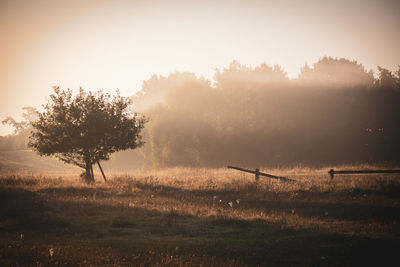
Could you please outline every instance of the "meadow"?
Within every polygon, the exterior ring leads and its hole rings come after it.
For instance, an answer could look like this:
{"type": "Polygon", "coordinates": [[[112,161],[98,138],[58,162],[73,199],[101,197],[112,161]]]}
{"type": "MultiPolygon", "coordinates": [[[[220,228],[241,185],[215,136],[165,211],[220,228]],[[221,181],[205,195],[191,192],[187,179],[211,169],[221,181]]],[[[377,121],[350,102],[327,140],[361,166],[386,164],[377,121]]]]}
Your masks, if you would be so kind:
{"type": "MultiPolygon", "coordinates": [[[[228,169],[193,169],[177,168],[160,171],[110,175],[106,184],[97,172],[95,184],[89,185],[79,181],[78,174],[53,175],[47,174],[1,174],[0,182],[0,266],[273,266],[398,266],[398,253],[400,246],[400,174],[336,175],[332,181],[326,169],[298,168],[291,169],[260,170],[265,172],[290,178],[297,182],[291,183],[261,177],[257,183],[252,175],[228,169]]],[[[366,166],[346,166],[358,169],[366,166]]]]}

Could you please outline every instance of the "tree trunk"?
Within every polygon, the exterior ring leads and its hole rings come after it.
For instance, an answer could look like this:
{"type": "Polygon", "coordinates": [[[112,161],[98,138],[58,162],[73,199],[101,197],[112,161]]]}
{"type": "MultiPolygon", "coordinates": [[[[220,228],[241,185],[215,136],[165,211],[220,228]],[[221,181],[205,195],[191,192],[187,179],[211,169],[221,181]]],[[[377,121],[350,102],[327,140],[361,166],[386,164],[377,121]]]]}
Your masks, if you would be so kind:
{"type": "Polygon", "coordinates": [[[89,184],[94,182],[94,178],[92,172],[92,165],[89,159],[88,161],[87,159],[86,164],[86,171],[81,175],[85,182],[89,184]]]}
{"type": "Polygon", "coordinates": [[[94,175],[93,168],[93,164],[90,164],[90,169],[91,173],[90,171],[92,180],[94,183],[94,175]]]}

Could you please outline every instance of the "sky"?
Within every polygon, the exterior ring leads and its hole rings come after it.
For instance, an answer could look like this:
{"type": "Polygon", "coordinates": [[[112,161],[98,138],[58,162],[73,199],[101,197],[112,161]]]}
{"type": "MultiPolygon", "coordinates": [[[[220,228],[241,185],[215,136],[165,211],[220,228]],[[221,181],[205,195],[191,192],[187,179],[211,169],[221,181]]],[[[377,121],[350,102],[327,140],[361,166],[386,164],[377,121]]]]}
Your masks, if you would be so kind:
{"type": "MultiPolygon", "coordinates": [[[[375,70],[378,65],[391,70],[397,69],[400,64],[400,51],[398,47],[400,40],[400,1],[392,0],[279,0],[228,0],[199,1],[139,0],[0,0],[0,120],[10,115],[18,119],[24,105],[38,108],[47,102],[53,86],[78,90],[81,85],[86,90],[101,90],[112,93],[118,89],[125,96],[130,96],[141,89],[142,82],[149,79],[153,74],[166,75],[178,71],[189,71],[212,80],[216,69],[226,67],[235,59],[248,66],[256,66],[264,62],[271,65],[280,64],[291,78],[296,78],[305,63],[312,64],[323,56],[342,57],[362,63],[366,68],[375,70]]],[[[11,128],[0,124],[0,136],[11,132],[11,128]]]]}

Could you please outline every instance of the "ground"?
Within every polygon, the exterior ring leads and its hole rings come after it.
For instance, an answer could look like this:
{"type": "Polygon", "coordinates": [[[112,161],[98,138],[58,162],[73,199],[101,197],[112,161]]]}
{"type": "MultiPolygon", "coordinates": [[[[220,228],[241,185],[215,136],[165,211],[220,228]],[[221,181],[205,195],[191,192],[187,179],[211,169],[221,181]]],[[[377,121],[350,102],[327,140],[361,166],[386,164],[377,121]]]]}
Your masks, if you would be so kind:
{"type": "Polygon", "coordinates": [[[400,243],[400,175],[337,175],[332,181],[327,173],[328,169],[314,170],[301,168],[286,170],[263,170],[270,173],[295,179],[295,183],[277,181],[261,177],[257,183],[253,175],[226,169],[180,169],[121,175],[111,175],[106,184],[98,174],[96,184],[87,185],[79,181],[79,174],[58,176],[3,174],[0,178],[0,266],[7,266],[169,266],[397,266],[400,243]]]}

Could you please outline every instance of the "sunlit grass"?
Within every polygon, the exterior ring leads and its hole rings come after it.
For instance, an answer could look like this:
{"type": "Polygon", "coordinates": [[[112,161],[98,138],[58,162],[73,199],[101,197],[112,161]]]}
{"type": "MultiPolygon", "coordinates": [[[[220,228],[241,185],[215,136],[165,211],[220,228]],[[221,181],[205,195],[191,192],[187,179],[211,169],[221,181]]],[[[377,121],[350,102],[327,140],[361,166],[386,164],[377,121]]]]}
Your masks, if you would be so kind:
{"type": "MultiPolygon", "coordinates": [[[[399,175],[389,174],[337,175],[332,181],[328,173],[329,168],[316,170],[307,168],[260,170],[267,173],[287,177],[297,182],[291,183],[261,177],[257,183],[253,175],[229,169],[194,169],[176,168],[154,172],[150,171],[127,174],[117,174],[109,175],[107,184],[102,180],[101,175],[96,174],[96,183],[88,185],[78,180],[78,175],[49,176],[45,175],[4,175],[0,177],[0,187],[4,193],[22,197],[21,204],[5,197],[11,207],[2,209],[7,218],[2,220],[0,226],[14,235],[35,236],[44,232],[40,225],[36,231],[22,223],[26,219],[17,212],[26,213],[28,218],[61,231],[48,234],[46,241],[33,241],[42,253],[46,247],[47,260],[50,248],[54,248],[52,259],[59,256],[59,262],[65,262],[66,254],[70,255],[75,248],[65,248],[65,242],[84,246],[81,242],[87,242],[88,250],[110,256],[102,260],[80,252],[75,255],[76,260],[86,257],[87,265],[117,262],[121,265],[128,262],[139,264],[164,265],[230,265],[257,264],[266,257],[273,261],[273,255],[263,255],[256,249],[253,259],[244,251],[260,242],[267,246],[265,242],[284,242],[279,240],[300,235],[300,239],[291,241],[293,246],[305,242],[307,247],[317,242],[313,238],[328,236],[337,238],[399,240],[400,181],[399,175]],[[227,245],[219,242],[232,242],[232,237],[240,243],[227,245]],[[60,234],[62,239],[53,239],[60,234]]],[[[2,241],[7,243],[10,237],[3,237],[2,241]]]]}

